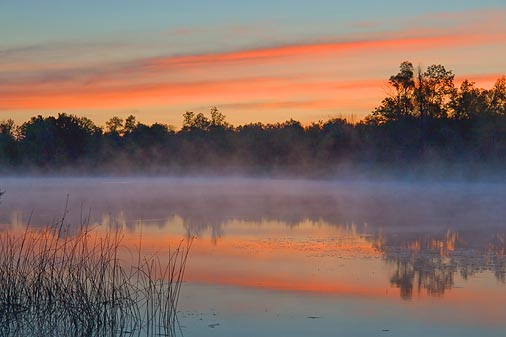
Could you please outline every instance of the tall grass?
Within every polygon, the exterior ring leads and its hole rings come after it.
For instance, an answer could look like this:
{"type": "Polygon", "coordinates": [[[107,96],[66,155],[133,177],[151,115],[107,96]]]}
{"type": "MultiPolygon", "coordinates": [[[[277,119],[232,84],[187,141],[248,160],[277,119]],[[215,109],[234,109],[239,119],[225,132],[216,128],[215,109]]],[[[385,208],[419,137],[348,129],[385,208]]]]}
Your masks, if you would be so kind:
{"type": "Polygon", "coordinates": [[[88,337],[97,336],[175,336],[178,328],[176,310],[191,240],[183,241],[165,257],[156,254],[146,257],[141,254],[140,247],[133,262],[120,258],[127,250],[121,243],[123,235],[120,229],[109,230],[102,234],[86,225],[81,225],[79,229],[73,231],[63,220],[57,225],[43,229],[34,229],[29,226],[21,233],[0,232],[0,336],[84,336],[88,337]]]}

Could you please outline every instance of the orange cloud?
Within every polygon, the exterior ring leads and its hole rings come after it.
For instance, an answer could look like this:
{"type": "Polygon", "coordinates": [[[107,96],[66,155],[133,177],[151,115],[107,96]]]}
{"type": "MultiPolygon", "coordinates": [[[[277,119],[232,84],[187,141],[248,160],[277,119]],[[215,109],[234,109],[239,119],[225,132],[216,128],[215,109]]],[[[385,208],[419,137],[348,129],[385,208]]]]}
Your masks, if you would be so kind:
{"type": "Polygon", "coordinates": [[[210,64],[236,62],[243,62],[255,60],[267,60],[283,58],[304,57],[309,55],[315,57],[332,54],[366,50],[374,50],[397,49],[413,48],[417,49],[426,48],[478,45],[492,43],[500,43],[506,39],[506,34],[471,34],[467,35],[461,34],[439,36],[384,39],[329,43],[292,45],[271,47],[224,53],[182,56],[176,57],[158,58],[150,60],[146,65],[149,68],[161,69],[177,65],[204,64],[210,64]]]}
{"type": "Polygon", "coordinates": [[[339,103],[338,101],[325,99],[308,101],[288,101],[286,97],[320,97],[328,95],[336,95],[341,91],[356,91],[363,95],[364,91],[381,86],[382,81],[374,80],[368,80],[351,82],[329,81],[294,81],[284,78],[242,78],[242,79],[188,83],[169,83],[134,85],[128,85],[117,87],[82,87],[78,85],[52,88],[45,85],[41,88],[29,87],[23,90],[10,88],[10,93],[2,95],[0,99],[0,109],[64,109],[70,107],[90,108],[117,107],[128,106],[134,104],[155,105],[162,104],[195,103],[195,98],[199,101],[237,101],[265,99],[277,99],[279,102],[263,103],[254,103],[249,107],[277,108],[304,107],[321,107],[339,103]],[[292,103],[282,103],[283,101],[292,103]]]}
{"type": "Polygon", "coordinates": [[[296,109],[300,110],[356,112],[367,113],[376,106],[384,95],[388,75],[379,78],[377,73],[370,75],[362,68],[373,67],[368,64],[385,53],[400,55],[408,51],[421,51],[485,45],[499,45],[506,40],[506,35],[500,32],[481,34],[452,34],[437,36],[402,37],[402,33],[391,33],[389,38],[364,38],[363,40],[289,45],[217,53],[149,58],[100,67],[21,74],[15,78],[10,75],[0,82],[0,110],[48,110],[105,109],[216,105],[242,110],[263,109],[272,113],[281,110],[296,109]]]}

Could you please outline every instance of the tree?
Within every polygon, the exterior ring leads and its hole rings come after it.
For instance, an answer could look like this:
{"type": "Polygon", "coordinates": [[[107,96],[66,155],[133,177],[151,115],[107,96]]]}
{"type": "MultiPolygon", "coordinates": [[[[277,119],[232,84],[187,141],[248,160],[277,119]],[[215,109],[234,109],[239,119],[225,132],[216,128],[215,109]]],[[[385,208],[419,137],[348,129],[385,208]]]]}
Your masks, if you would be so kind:
{"type": "Polygon", "coordinates": [[[8,164],[12,164],[16,161],[17,157],[17,139],[19,136],[19,131],[17,127],[12,119],[8,119],[7,121],[0,121],[0,162],[8,164]]]}
{"type": "Polygon", "coordinates": [[[192,111],[186,111],[183,115],[183,130],[188,131],[192,127],[195,116],[195,113],[192,111]]]}
{"type": "Polygon", "coordinates": [[[33,117],[29,121],[22,124],[20,128],[20,152],[26,160],[39,166],[43,166],[49,163],[56,163],[60,160],[56,160],[59,154],[56,126],[56,119],[52,116],[45,118],[40,115],[33,117]]]}
{"type": "Polygon", "coordinates": [[[52,165],[58,165],[75,162],[98,150],[98,143],[102,133],[101,129],[95,126],[92,121],[84,117],[80,118],[74,115],[60,113],[57,118],[52,116],[44,118],[40,115],[23,124],[20,128],[19,144],[20,150],[20,154],[28,161],[39,166],[52,165]]]}
{"type": "Polygon", "coordinates": [[[129,115],[126,119],[125,121],[124,128],[124,132],[126,133],[130,133],[135,129],[137,124],[136,119],[137,118],[133,115],[129,115]]]}
{"type": "Polygon", "coordinates": [[[183,130],[186,131],[208,131],[210,126],[211,126],[211,122],[204,114],[200,113],[199,112],[196,116],[194,112],[188,111],[183,114],[183,130]]]}
{"type": "Polygon", "coordinates": [[[379,106],[372,112],[372,116],[368,120],[370,123],[382,123],[393,120],[398,120],[413,115],[414,111],[414,93],[415,89],[414,70],[412,63],[407,61],[403,61],[400,66],[400,70],[396,75],[392,75],[388,82],[392,92],[388,97],[384,98],[380,106],[379,106]]]}
{"type": "Polygon", "coordinates": [[[413,94],[415,89],[414,70],[412,63],[406,61],[401,63],[400,70],[398,74],[390,77],[389,83],[395,90],[395,115],[399,118],[413,114],[413,94]]]}
{"type": "Polygon", "coordinates": [[[123,119],[119,117],[115,116],[106,122],[106,128],[107,132],[111,134],[115,134],[119,135],[121,133],[123,125],[123,119]]]}
{"type": "Polygon", "coordinates": [[[195,117],[192,127],[199,130],[206,131],[208,130],[211,123],[207,117],[202,113],[198,113],[195,117]]]}
{"type": "Polygon", "coordinates": [[[486,113],[488,108],[487,99],[487,91],[475,87],[475,83],[467,80],[464,80],[459,89],[453,93],[449,106],[453,112],[452,117],[459,120],[464,119],[473,119],[486,113]]]}
{"type": "Polygon", "coordinates": [[[448,107],[451,97],[454,92],[454,75],[451,71],[447,71],[443,65],[430,65],[423,74],[419,74],[417,87],[418,95],[418,107],[422,119],[426,117],[430,119],[437,118],[446,118],[448,114],[448,107]]]}
{"type": "Polygon", "coordinates": [[[366,121],[373,124],[381,124],[390,121],[402,120],[408,117],[414,117],[419,116],[424,120],[438,118],[446,118],[448,114],[450,100],[454,91],[454,76],[452,72],[446,70],[444,66],[440,65],[431,65],[424,72],[420,66],[418,67],[415,78],[415,71],[411,62],[406,61],[401,63],[399,72],[395,75],[391,76],[388,82],[392,92],[389,96],[383,99],[381,105],[375,108],[366,121]]]}
{"type": "Polygon", "coordinates": [[[229,128],[230,126],[226,121],[226,116],[219,111],[217,107],[212,107],[210,112],[211,114],[211,119],[210,123],[212,127],[214,127],[229,128]]]}
{"type": "Polygon", "coordinates": [[[144,148],[165,145],[168,136],[173,133],[168,125],[157,123],[150,126],[141,123],[137,123],[136,127],[131,131],[128,135],[136,146],[140,146],[144,148]]]}
{"type": "Polygon", "coordinates": [[[492,114],[506,115],[506,76],[502,76],[502,77],[498,79],[495,83],[493,88],[489,92],[489,109],[492,114]]]}
{"type": "Polygon", "coordinates": [[[95,137],[101,135],[101,129],[96,126],[92,121],[84,117],[80,117],[63,113],[58,115],[58,117],[55,122],[58,142],[58,147],[62,150],[65,161],[75,161],[94,151],[94,143],[95,137]]]}
{"type": "Polygon", "coordinates": [[[1,134],[12,139],[15,139],[16,135],[16,126],[13,120],[9,119],[5,121],[0,121],[0,134],[1,134]]]}

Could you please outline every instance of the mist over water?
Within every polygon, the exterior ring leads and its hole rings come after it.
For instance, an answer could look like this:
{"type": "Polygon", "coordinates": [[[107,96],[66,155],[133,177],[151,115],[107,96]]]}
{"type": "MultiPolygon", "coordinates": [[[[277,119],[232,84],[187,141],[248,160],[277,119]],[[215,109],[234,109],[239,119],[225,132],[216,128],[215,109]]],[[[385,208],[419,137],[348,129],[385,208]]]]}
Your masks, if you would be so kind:
{"type": "Polygon", "coordinates": [[[351,225],[366,226],[372,230],[441,230],[451,228],[457,230],[471,230],[498,229],[504,226],[506,211],[501,202],[506,196],[506,183],[464,183],[430,182],[318,181],[283,179],[227,178],[128,178],[5,178],[1,180],[2,189],[7,192],[2,199],[1,223],[8,223],[14,213],[24,222],[31,213],[33,226],[51,225],[51,219],[60,217],[68,200],[69,223],[77,223],[75,217],[89,214],[94,221],[98,221],[106,215],[115,220],[124,219],[127,225],[140,221],[165,223],[168,218],[177,215],[184,219],[190,231],[198,231],[198,227],[221,226],[232,218],[253,221],[278,220],[292,226],[304,220],[318,221],[322,220],[337,226],[351,225]]]}
{"type": "MultiPolygon", "coordinates": [[[[506,272],[506,209],[502,206],[506,196],[506,184],[485,182],[347,181],[319,181],[284,179],[228,178],[172,178],[116,177],[112,178],[1,178],[0,185],[5,192],[0,203],[0,230],[14,231],[23,229],[29,221],[31,227],[48,226],[60,220],[65,212],[65,222],[75,227],[86,221],[99,228],[118,225],[124,228],[127,244],[142,235],[149,242],[146,249],[161,251],[187,237],[197,237],[189,259],[186,278],[188,283],[183,287],[181,317],[188,335],[217,334],[232,335],[241,331],[241,326],[234,326],[233,321],[255,321],[275,331],[289,331],[296,336],[299,323],[313,316],[344,319],[344,314],[328,308],[321,294],[335,296],[335,308],[342,306],[345,297],[351,306],[392,306],[391,310],[401,312],[413,321],[410,329],[424,322],[434,325],[436,333],[442,333],[436,315],[421,314],[427,310],[424,298],[441,298],[435,305],[447,315],[456,310],[468,320],[467,333],[477,326],[489,326],[491,336],[504,327],[499,318],[504,312],[500,299],[506,292],[505,278],[506,272]],[[308,305],[298,311],[283,305],[300,296],[308,296],[308,305]],[[253,308],[265,306],[278,310],[279,323],[273,323],[272,317],[260,314],[253,308]],[[469,319],[476,302],[486,306],[484,312],[469,319]],[[415,300],[417,304],[407,315],[402,303],[415,300]],[[238,298],[244,298],[238,313],[230,308],[237,305],[238,298]],[[286,330],[287,324],[295,328],[286,330]]],[[[373,316],[390,327],[400,324],[378,312],[373,316]]],[[[323,318],[317,334],[326,335],[333,325],[323,318]]],[[[453,318],[444,325],[460,326],[463,318],[453,318]]],[[[359,314],[351,318],[372,322],[359,314]]],[[[454,335],[462,335],[460,328],[455,328],[454,335]]]]}

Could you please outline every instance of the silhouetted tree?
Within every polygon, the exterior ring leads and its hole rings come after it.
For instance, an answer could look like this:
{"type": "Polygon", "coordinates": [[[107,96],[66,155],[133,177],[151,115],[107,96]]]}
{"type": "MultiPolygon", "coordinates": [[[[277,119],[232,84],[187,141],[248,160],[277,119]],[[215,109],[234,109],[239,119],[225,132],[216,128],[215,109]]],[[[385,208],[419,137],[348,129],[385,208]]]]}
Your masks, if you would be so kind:
{"type": "Polygon", "coordinates": [[[228,128],[231,126],[226,122],[226,118],[225,115],[220,112],[217,108],[218,107],[212,107],[210,113],[211,115],[210,126],[214,128],[219,127],[224,128],[228,128]]]}
{"type": "Polygon", "coordinates": [[[114,116],[106,122],[106,132],[110,134],[115,134],[120,135],[120,134],[123,130],[123,119],[119,117],[115,116],[114,116]]]}
{"type": "Polygon", "coordinates": [[[188,111],[183,115],[183,130],[186,131],[208,131],[208,130],[211,125],[211,121],[202,113],[195,114],[194,112],[188,111]]]}
{"type": "Polygon", "coordinates": [[[126,133],[130,133],[135,129],[137,124],[136,119],[137,118],[133,115],[129,115],[126,119],[124,125],[123,132],[126,133]]]}
{"type": "Polygon", "coordinates": [[[59,162],[57,159],[59,152],[56,128],[56,119],[53,117],[49,117],[45,118],[40,115],[36,117],[33,117],[27,122],[21,125],[20,130],[20,149],[26,161],[31,162],[39,166],[44,166],[50,163],[55,163],[59,162]]]}
{"type": "Polygon", "coordinates": [[[20,129],[20,144],[21,152],[26,161],[33,162],[38,165],[44,166],[53,164],[60,165],[76,161],[91,153],[95,153],[98,149],[99,138],[101,137],[101,129],[95,126],[92,121],[84,117],[79,118],[73,115],[64,114],[59,114],[57,118],[51,117],[45,118],[41,116],[33,117],[30,121],[23,124],[20,129]]]}
{"type": "Polygon", "coordinates": [[[414,69],[412,63],[406,61],[401,64],[399,73],[390,77],[389,81],[389,85],[394,89],[394,93],[390,96],[384,99],[381,105],[373,111],[373,116],[376,116],[381,123],[390,120],[399,120],[408,116],[412,116],[414,113],[414,94],[415,90],[414,69]]]}
{"type": "Polygon", "coordinates": [[[0,164],[4,165],[9,166],[17,162],[18,158],[17,140],[19,131],[13,120],[9,118],[9,120],[0,122],[0,164]]]}
{"type": "Polygon", "coordinates": [[[419,82],[416,90],[418,91],[418,108],[422,117],[426,116],[430,119],[435,118],[446,118],[448,115],[448,105],[454,90],[454,86],[453,82],[454,78],[452,71],[447,71],[443,65],[430,65],[427,69],[421,76],[419,74],[419,82]]]}
{"type": "Polygon", "coordinates": [[[416,78],[414,68],[411,62],[406,61],[401,63],[399,73],[390,77],[389,82],[390,87],[393,93],[384,99],[381,105],[374,110],[369,118],[369,121],[377,124],[395,120],[400,120],[407,117],[413,117],[418,116],[423,119],[446,118],[448,114],[449,103],[454,92],[454,76],[452,72],[446,70],[444,66],[440,65],[431,65],[424,71],[418,66],[416,78]]]}
{"type": "Polygon", "coordinates": [[[502,76],[502,77],[498,79],[495,83],[493,88],[489,92],[489,108],[493,114],[506,115],[506,76],[502,76]]]}
{"type": "Polygon", "coordinates": [[[86,154],[93,153],[96,151],[96,137],[101,135],[102,131],[93,122],[87,118],[83,117],[80,118],[73,115],[59,114],[57,119],[55,121],[58,145],[62,150],[64,154],[64,160],[72,162],[76,161],[81,158],[86,154]]]}
{"type": "Polygon", "coordinates": [[[475,87],[475,83],[464,79],[458,91],[457,89],[452,96],[449,106],[453,113],[453,117],[458,120],[465,119],[474,119],[480,116],[484,115],[488,112],[487,95],[487,91],[475,87]]]}

